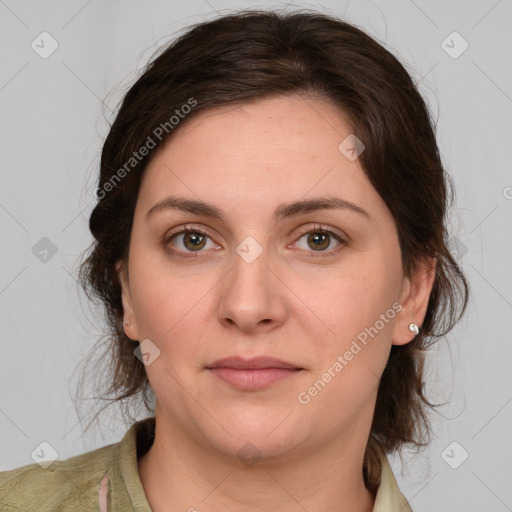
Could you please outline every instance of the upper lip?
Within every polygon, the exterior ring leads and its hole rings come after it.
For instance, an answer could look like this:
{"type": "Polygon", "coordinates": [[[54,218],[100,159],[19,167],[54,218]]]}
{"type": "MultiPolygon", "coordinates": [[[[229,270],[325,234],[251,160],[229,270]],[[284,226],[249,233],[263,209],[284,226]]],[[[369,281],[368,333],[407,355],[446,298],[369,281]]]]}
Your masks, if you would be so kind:
{"type": "Polygon", "coordinates": [[[253,369],[273,368],[292,369],[296,370],[301,368],[293,364],[274,358],[261,356],[249,359],[245,359],[239,356],[234,356],[221,359],[214,362],[214,363],[207,367],[208,369],[215,368],[253,369]]]}

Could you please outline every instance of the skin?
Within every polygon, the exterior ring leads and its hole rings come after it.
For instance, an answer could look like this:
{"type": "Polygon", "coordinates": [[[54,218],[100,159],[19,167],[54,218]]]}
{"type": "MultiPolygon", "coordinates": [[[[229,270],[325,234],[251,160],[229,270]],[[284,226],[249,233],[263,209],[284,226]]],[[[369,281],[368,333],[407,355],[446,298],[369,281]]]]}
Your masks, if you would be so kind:
{"type": "Polygon", "coordinates": [[[319,98],[290,95],[238,106],[215,108],[187,120],[152,158],[143,177],[135,211],[128,261],[117,264],[122,286],[127,335],[133,340],[150,340],[161,352],[145,369],[156,396],[156,432],[153,446],[139,461],[139,475],[153,512],[168,510],[231,511],[372,511],[375,497],[365,488],[362,473],[363,457],[374,410],[379,382],[393,344],[402,345],[414,339],[409,323],[422,324],[434,278],[434,262],[430,261],[409,278],[403,274],[396,224],[388,208],[364,174],[358,159],[350,162],[337,147],[352,131],[349,120],[331,104],[319,98]],[[206,367],[218,359],[235,355],[276,357],[304,369],[293,376],[258,391],[240,390],[219,379],[206,367]],[[348,350],[356,336],[374,323],[396,303],[403,307],[306,406],[298,402],[298,393],[306,391],[348,350]],[[274,221],[271,216],[277,205],[319,196],[337,196],[364,208],[371,218],[349,209],[321,209],[274,221]],[[160,200],[170,195],[206,201],[223,211],[226,221],[169,209],[146,218],[147,212],[160,200]],[[235,249],[248,235],[257,241],[263,252],[249,264],[235,249]],[[185,224],[208,231],[198,251],[182,232],[166,242],[166,235],[179,232],[185,224]],[[341,243],[331,234],[318,251],[312,236],[299,231],[318,224],[343,238],[341,243]],[[253,465],[244,464],[236,453],[249,442],[260,459],[253,465]],[[171,248],[187,257],[173,255],[171,248]]]}

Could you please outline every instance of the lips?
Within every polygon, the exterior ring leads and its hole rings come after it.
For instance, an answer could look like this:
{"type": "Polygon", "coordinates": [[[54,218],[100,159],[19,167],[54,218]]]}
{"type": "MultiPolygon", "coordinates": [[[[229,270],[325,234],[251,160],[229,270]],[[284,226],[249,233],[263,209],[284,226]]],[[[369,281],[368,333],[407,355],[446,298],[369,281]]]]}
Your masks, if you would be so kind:
{"type": "Polygon", "coordinates": [[[287,362],[277,359],[269,357],[258,357],[250,359],[245,359],[236,355],[235,357],[229,357],[221,359],[213,363],[208,369],[219,368],[228,368],[246,370],[252,370],[269,368],[273,368],[293,370],[300,370],[302,368],[287,362]]]}
{"type": "Polygon", "coordinates": [[[301,374],[303,369],[295,365],[278,359],[267,357],[260,357],[249,359],[244,359],[240,357],[229,357],[217,361],[207,368],[214,376],[240,390],[247,391],[254,391],[264,389],[275,383],[301,374]]]}

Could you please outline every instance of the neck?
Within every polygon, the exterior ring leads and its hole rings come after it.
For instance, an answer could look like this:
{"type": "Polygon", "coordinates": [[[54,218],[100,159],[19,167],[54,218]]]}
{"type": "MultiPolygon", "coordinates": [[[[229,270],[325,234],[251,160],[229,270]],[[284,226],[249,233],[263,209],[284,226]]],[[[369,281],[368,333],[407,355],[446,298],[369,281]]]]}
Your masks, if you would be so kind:
{"type": "Polygon", "coordinates": [[[157,415],[155,440],[149,451],[139,459],[139,473],[144,490],[153,512],[180,510],[191,512],[235,511],[239,512],[277,510],[284,512],[295,512],[300,509],[327,512],[369,512],[373,511],[374,497],[364,485],[362,468],[365,444],[355,439],[334,438],[300,453],[283,455],[278,457],[247,459],[244,464],[238,458],[228,456],[198,441],[172,423],[164,414],[157,415]]]}

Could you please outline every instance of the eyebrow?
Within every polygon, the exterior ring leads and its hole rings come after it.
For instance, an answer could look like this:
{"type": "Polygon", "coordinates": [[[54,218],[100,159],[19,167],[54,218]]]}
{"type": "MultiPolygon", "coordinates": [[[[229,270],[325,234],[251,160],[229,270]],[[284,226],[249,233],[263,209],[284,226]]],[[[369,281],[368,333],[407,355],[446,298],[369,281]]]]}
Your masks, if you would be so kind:
{"type": "MultiPolygon", "coordinates": [[[[326,209],[337,209],[348,210],[362,215],[371,220],[371,217],[367,211],[361,207],[345,199],[334,197],[318,197],[310,199],[280,204],[274,211],[272,217],[273,221],[276,222],[284,218],[291,217],[307,212],[311,212],[326,209]]],[[[189,199],[174,196],[170,196],[161,200],[151,207],[146,216],[146,220],[157,213],[163,211],[170,209],[217,219],[226,223],[226,217],[224,213],[215,206],[201,200],[189,199]]]]}

